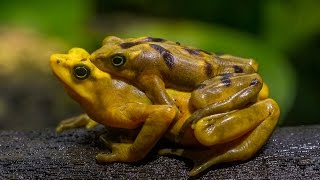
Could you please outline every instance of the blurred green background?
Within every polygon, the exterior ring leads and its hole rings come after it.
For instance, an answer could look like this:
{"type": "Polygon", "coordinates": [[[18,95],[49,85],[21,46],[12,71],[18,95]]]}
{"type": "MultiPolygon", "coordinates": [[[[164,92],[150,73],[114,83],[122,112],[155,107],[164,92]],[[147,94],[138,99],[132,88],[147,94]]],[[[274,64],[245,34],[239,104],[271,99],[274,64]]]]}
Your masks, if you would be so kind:
{"type": "Polygon", "coordinates": [[[320,119],[318,103],[320,99],[319,87],[317,78],[320,62],[320,1],[314,0],[301,1],[297,0],[251,0],[244,2],[240,1],[208,0],[179,0],[175,1],[167,0],[158,1],[138,0],[107,0],[64,0],[49,1],[33,0],[25,1],[14,0],[2,2],[0,8],[0,81],[0,129],[34,129],[55,126],[60,120],[82,112],[79,106],[68,97],[60,84],[53,76],[48,62],[51,53],[66,53],[71,47],[81,47],[87,49],[90,53],[101,46],[101,42],[105,36],[112,35],[119,36],[123,38],[143,36],[150,36],[159,37],[213,52],[225,53],[248,58],[254,58],[259,62],[261,74],[270,87],[271,95],[279,104],[281,108],[281,126],[320,124],[320,119]]]}

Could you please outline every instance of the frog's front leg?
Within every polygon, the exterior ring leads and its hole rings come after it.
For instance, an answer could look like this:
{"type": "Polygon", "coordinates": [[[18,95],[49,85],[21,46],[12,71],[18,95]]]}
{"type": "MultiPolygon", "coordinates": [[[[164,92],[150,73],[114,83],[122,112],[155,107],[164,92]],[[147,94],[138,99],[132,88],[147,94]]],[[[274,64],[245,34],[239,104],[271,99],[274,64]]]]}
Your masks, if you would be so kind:
{"type": "Polygon", "coordinates": [[[158,74],[157,76],[152,72],[148,73],[144,73],[141,75],[140,76],[138,80],[142,88],[151,101],[155,104],[162,104],[171,105],[175,105],[174,101],[173,100],[167,93],[165,88],[165,84],[158,74]]]}
{"type": "Polygon", "coordinates": [[[144,91],[148,97],[153,103],[153,104],[172,105],[176,112],[176,117],[178,117],[180,113],[180,112],[174,101],[171,96],[170,97],[166,91],[165,84],[161,78],[160,79],[160,75],[155,74],[152,72],[144,72],[138,79],[139,83],[144,91]]]}
{"type": "Polygon", "coordinates": [[[143,159],[146,155],[154,146],[157,142],[163,135],[167,129],[170,125],[176,114],[174,109],[172,106],[164,105],[150,105],[133,103],[129,103],[123,107],[117,108],[119,109],[118,113],[123,113],[120,115],[116,115],[109,118],[120,118],[115,121],[135,121],[139,124],[143,124],[141,129],[139,133],[133,143],[117,143],[111,144],[111,149],[112,153],[108,154],[98,154],[95,158],[100,162],[130,162],[137,161],[143,159]]]}
{"type": "Polygon", "coordinates": [[[89,118],[87,114],[82,114],[80,115],[66,119],[61,121],[56,128],[56,132],[60,132],[59,133],[66,130],[71,129],[83,127],[86,127],[86,129],[90,129],[96,126],[98,123],[93,120],[90,118],[89,118]]]}
{"type": "Polygon", "coordinates": [[[198,110],[193,113],[185,122],[182,127],[176,140],[179,141],[184,134],[185,130],[202,118],[211,115],[219,113],[226,112],[236,109],[242,108],[257,101],[257,97],[263,85],[262,78],[256,73],[251,74],[225,74],[221,76],[218,76],[206,81],[199,85],[199,88],[193,91],[191,96],[190,101],[198,110]]]}
{"type": "Polygon", "coordinates": [[[190,174],[192,176],[196,175],[213,165],[221,163],[237,161],[244,161],[249,159],[254,156],[257,151],[266,143],[273,131],[278,121],[280,111],[278,106],[274,100],[270,99],[266,99],[258,102],[247,108],[233,112],[229,114],[224,113],[221,117],[223,117],[221,121],[216,121],[214,117],[211,123],[209,119],[202,118],[197,124],[195,128],[196,139],[209,138],[205,136],[209,135],[214,139],[219,139],[217,145],[201,149],[177,149],[179,150],[165,149],[158,152],[162,155],[176,155],[185,157],[193,160],[195,164],[190,174]],[[240,128],[244,133],[239,134],[232,131],[238,131],[240,128]],[[259,121],[260,123],[252,128],[252,125],[259,121]],[[215,127],[223,129],[215,131],[215,127]],[[238,138],[231,134],[238,134],[238,138]],[[224,126],[223,119],[227,122],[224,126]],[[238,130],[236,126],[241,126],[238,130]],[[255,121],[252,124],[251,119],[255,121]],[[218,134],[213,133],[214,131],[218,134]]]}

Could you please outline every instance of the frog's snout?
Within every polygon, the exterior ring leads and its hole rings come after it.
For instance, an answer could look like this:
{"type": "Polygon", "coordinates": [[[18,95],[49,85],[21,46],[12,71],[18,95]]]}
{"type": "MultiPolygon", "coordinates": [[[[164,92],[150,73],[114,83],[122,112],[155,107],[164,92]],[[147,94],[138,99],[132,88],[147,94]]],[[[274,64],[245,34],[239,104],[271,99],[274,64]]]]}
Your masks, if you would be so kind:
{"type": "Polygon", "coordinates": [[[50,60],[51,64],[53,63],[60,64],[61,60],[60,55],[58,54],[53,54],[50,56],[50,60]]]}

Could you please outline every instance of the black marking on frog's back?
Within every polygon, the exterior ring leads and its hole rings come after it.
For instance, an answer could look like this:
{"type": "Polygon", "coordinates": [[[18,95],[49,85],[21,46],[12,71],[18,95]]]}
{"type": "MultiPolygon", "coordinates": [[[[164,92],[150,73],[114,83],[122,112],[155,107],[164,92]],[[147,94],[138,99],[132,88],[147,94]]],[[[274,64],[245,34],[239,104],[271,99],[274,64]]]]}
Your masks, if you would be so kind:
{"type": "Polygon", "coordinates": [[[192,49],[184,47],[181,49],[183,49],[189,53],[191,55],[200,55],[200,53],[201,51],[196,49],[192,49]]]}
{"type": "Polygon", "coordinates": [[[124,49],[126,49],[130,48],[139,44],[140,44],[142,43],[138,41],[136,42],[129,42],[121,43],[119,46],[124,49]]]}
{"type": "Polygon", "coordinates": [[[205,62],[205,73],[209,79],[210,78],[213,77],[213,68],[212,64],[211,64],[207,62],[205,62]]]}
{"type": "Polygon", "coordinates": [[[161,46],[156,44],[149,44],[150,46],[151,47],[157,51],[161,54],[166,51],[169,51],[167,50],[161,46]]]}
{"type": "Polygon", "coordinates": [[[171,69],[172,69],[175,64],[174,59],[174,57],[170,51],[166,49],[159,45],[155,44],[149,44],[150,46],[151,47],[160,53],[164,60],[167,66],[171,69]]]}
{"type": "Polygon", "coordinates": [[[174,57],[170,52],[166,51],[166,52],[162,54],[164,55],[162,55],[166,63],[166,64],[170,69],[173,68],[174,64],[174,57]]]}
{"type": "Polygon", "coordinates": [[[229,73],[225,73],[227,74],[223,74],[220,80],[221,80],[221,81],[224,85],[228,87],[229,86],[231,85],[231,81],[230,76],[233,74],[229,73]]]}
{"type": "Polygon", "coordinates": [[[182,48],[190,54],[193,55],[199,55],[197,56],[201,55],[200,52],[204,53],[208,55],[212,55],[213,54],[204,50],[198,49],[193,49],[185,47],[182,48]]]}
{"type": "Polygon", "coordinates": [[[233,66],[235,73],[243,73],[243,69],[239,66],[237,65],[235,65],[233,66]]]}
{"type": "Polygon", "coordinates": [[[143,40],[145,42],[164,42],[167,40],[160,38],[148,37],[143,40]]]}
{"type": "Polygon", "coordinates": [[[158,38],[148,37],[142,40],[131,42],[125,42],[120,44],[120,47],[124,49],[127,49],[137,45],[141,44],[145,42],[163,42],[167,41],[161,38],[158,38]]]}

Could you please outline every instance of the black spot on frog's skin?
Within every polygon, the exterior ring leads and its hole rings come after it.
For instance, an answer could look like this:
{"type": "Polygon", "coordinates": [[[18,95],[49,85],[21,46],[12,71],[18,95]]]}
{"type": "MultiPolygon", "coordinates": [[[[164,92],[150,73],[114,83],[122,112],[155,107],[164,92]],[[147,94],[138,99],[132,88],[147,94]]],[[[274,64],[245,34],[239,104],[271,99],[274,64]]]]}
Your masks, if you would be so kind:
{"type": "Polygon", "coordinates": [[[167,41],[161,38],[158,38],[148,37],[143,40],[142,41],[130,42],[121,43],[120,46],[121,48],[126,49],[127,49],[140,44],[144,42],[163,42],[167,41]]]}
{"type": "Polygon", "coordinates": [[[207,77],[211,78],[213,75],[213,69],[212,64],[211,64],[207,62],[205,64],[205,72],[207,76],[207,77]]]}
{"type": "Polygon", "coordinates": [[[150,46],[151,47],[160,53],[164,60],[166,64],[170,69],[173,68],[174,64],[175,66],[174,57],[171,52],[159,45],[155,44],[149,44],[150,46]]]}
{"type": "Polygon", "coordinates": [[[235,65],[233,66],[235,73],[243,73],[243,69],[239,66],[235,65]]]}
{"type": "Polygon", "coordinates": [[[207,85],[205,84],[200,84],[195,88],[198,89],[202,89],[207,85]]]}
{"type": "Polygon", "coordinates": [[[60,60],[57,60],[56,63],[59,64],[60,64],[60,60]]]}
{"type": "Polygon", "coordinates": [[[196,49],[184,48],[183,49],[189,53],[191,55],[200,55],[200,53],[201,51],[196,49]]]}
{"type": "Polygon", "coordinates": [[[221,77],[221,81],[224,85],[228,87],[229,86],[231,85],[231,79],[229,77],[231,76],[228,75],[223,76],[221,77]]]}
{"type": "Polygon", "coordinates": [[[180,46],[182,44],[180,42],[176,42],[176,44],[180,46]]]}
{"type": "Polygon", "coordinates": [[[163,56],[164,59],[167,65],[170,69],[173,68],[174,64],[174,58],[172,54],[168,51],[165,51],[162,56],[163,56]]]}
{"type": "Polygon", "coordinates": [[[169,51],[167,50],[161,46],[156,44],[149,44],[150,46],[151,47],[157,51],[161,54],[166,51],[169,51]]]}
{"type": "Polygon", "coordinates": [[[167,40],[160,38],[148,37],[143,41],[146,42],[164,42],[167,40]]]}
{"type": "Polygon", "coordinates": [[[126,49],[130,48],[139,44],[141,44],[141,42],[124,42],[126,43],[121,43],[120,46],[121,48],[126,49]]]}
{"type": "Polygon", "coordinates": [[[250,86],[252,86],[256,85],[260,83],[258,79],[253,79],[250,84],[250,86]]]}

